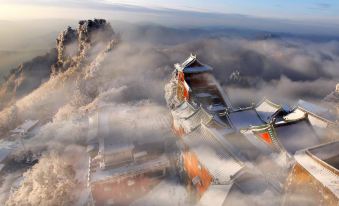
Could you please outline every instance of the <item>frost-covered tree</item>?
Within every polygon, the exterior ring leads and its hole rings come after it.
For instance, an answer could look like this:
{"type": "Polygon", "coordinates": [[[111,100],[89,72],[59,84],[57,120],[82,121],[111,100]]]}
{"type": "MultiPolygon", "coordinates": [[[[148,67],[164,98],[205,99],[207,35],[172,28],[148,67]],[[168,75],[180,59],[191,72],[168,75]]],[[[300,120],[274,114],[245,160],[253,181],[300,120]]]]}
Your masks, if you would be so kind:
{"type": "Polygon", "coordinates": [[[5,205],[40,205],[49,206],[56,205],[60,206],[65,205],[70,205],[74,204],[76,197],[73,192],[77,186],[77,182],[75,178],[75,172],[71,165],[66,162],[63,158],[55,153],[50,154],[45,156],[40,159],[39,163],[34,166],[23,175],[24,179],[18,189],[10,194],[10,196],[5,205]]]}

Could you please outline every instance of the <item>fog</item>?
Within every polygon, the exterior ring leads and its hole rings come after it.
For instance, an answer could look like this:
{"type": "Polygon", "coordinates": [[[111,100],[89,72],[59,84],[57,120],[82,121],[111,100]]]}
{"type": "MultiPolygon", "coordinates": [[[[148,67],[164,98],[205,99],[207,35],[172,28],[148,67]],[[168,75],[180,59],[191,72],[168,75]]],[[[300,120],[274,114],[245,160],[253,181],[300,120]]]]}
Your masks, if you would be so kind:
{"type": "Polygon", "coordinates": [[[2,83],[5,77],[9,76],[9,71],[14,68],[17,68],[19,64],[26,62],[37,56],[43,55],[50,50],[55,47],[55,40],[58,33],[69,25],[76,25],[77,21],[73,20],[28,20],[14,21],[10,20],[6,21],[4,20],[0,20],[0,83],[2,83]]]}
{"type": "MultiPolygon", "coordinates": [[[[114,44],[108,52],[103,44],[90,51],[81,65],[67,67],[65,71],[56,74],[47,81],[43,82],[0,112],[0,133],[5,133],[27,119],[39,119],[43,124],[31,139],[25,140],[26,149],[43,156],[39,163],[25,173],[25,180],[16,193],[9,195],[9,186],[2,185],[2,200],[9,196],[7,205],[24,204],[41,204],[45,205],[66,204],[75,204],[80,201],[82,193],[78,191],[72,196],[67,192],[76,188],[80,190],[85,182],[82,178],[88,169],[85,149],[87,138],[87,116],[103,107],[109,107],[108,114],[114,114],[114,119],[110,122],[112,138],[137,138],[147,141],[165,138],[170,138],[170,127],[169,112],[166,106],[164,96],[164,86],[170,80],[174,63],[184,61],[191,53],[195,53],[202,62],[211,65],[214,69],[213,73],[236,105],[249,104],[266,96],[280,102],[292,103],[300,98],[318,102],[334,89],[339,79],[339,42],[334,39],[317,41],[297,36],[292,37],[262,38],[265,33],[234,30],[178,28],[150,25],[123,24],[115,21],[113,27],[120,37],[114,35],[113,39],[119,39],[119,43],[114,44]],[[47,181],[54,180],[59,173],[73,176],[57,182],[59,187],[55,190],[47,186],[51,183],[41,182],[38,176],[42,175],[47,181]],[[67,194],[66,203],[60,203],[60,194],[67,194]],[[45,172],[52,164],[57,168],[51,172],[45,172]]],[[[53,48],[55,35],[47,33],[46,38],[35,38],[42,50],[53,48]]],[[[31,44],[28,48],[35,48],[30,40],[21,40],[31,44]]],[[[12,175],[5,177],[8,182],[13,181],[12,175]]],[[[50,25],[45,31],[56,28],[50,25]]],[[[9,44],[3,48],[11,49],[9,44]]],[[[35,81],[42,81],[37,76],[35,81]]],[[[36,35],[41,32],[37,28],[36,35]]],[[[22,39],[18,33],[17,39],[22,39]]]]}

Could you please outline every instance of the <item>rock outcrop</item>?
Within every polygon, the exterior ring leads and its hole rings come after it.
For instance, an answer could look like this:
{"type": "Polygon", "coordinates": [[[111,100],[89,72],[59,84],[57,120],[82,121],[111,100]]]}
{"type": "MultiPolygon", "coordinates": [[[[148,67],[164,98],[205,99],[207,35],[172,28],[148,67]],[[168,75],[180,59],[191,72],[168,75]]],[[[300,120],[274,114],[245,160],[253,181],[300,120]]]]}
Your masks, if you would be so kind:
{"type": "Polygon", "coordinates": [[[103,19],[96,19],[92,20],[85,20],[79,21],[79,25],[77,29],[73,29],[69,27],[58,35],[57,41],[58,61],[53,67],[53,74],[56,74],[60,72],[63,72],[69,68],[69,67],[81,65],[84,61],[90,62],[92,58],[93,54],[102,49],[112,38],[115,34],[110,24],[103,19]]]}
{"type": "Polygon", "coordinates": [[[75,56],[76,55],[75,51],[77,50],[69,50],[69,48],[77,39],[77,32],[76,30],[71,28],[72,27],[68,27],[68,28],[59,34],[56,40],[56,46],[58,54],[58,59],[57,64],[62,64],[62,63],[67,61],[69,57],[75,56]],[[65,49],[68,48],[68,50],[65,49]]]}
{"type": "Polygon", "coordinates": [[[42,56],[37,57],[20,65],[12,70],[10,74],[0,87],[0,110],[36,89],[44,82],[48,80],[51,76],[57,75],[68,70],[70,68],[80,68],[91,62],[97,55],[101,51],[109,45],[115,34],[110,24],[103,19],[96,19],[92,20],[84,20],[80,21],[77,30],[69,27],[59,34],[56,40],[56,48],[42,56]]]}

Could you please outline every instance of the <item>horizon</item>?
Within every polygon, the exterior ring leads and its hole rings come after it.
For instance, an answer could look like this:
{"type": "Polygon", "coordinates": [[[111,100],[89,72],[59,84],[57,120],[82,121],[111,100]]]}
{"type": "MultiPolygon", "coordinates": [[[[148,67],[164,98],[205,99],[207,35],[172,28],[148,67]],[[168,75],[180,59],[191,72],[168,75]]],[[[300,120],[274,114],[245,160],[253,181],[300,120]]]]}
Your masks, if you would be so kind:
{"type": "Polygon", "coordinates": [[[0,97],[0,205],[129,205],[133,206],[154,205],[166,206],[187,205],[239,206],[252,205],[336,205],[339,201],[339,91],[339,1],[301,0],[297,2],[277,0],[236,1],[222,0],[175,0],[168,2],[161,0],[0,0],[0,97]]]}
{"type": "Polygon", "coordinates": [[[246,28],[276,32],[288,32],[303,34],[312,34],[329,35],[334,36],[339,34],[339,3],[332,1],[301,1],[296,4],[292,4],[291,1],[280,1],[271,2],[266,0],[262,0],[258,3],[253,3],[243,0],[237,3],[233,3],[229,2],[223,3],[219,0],[208,1],[210,5],[201,1],[194,2],[190,1],[187,2],[173,1],[166,3],[162,0],[140,1],[91,0],[83,1],[72,0],[54,1],[50,1],[32,0],[28,1],[16,0],[12,1],[6,0],[2,0],[0,11],[0,21],[13,21],[17,22],[35,20],[74,20],[98,18],[103,18],[114,21],[124,21],[130,23],[152,23],[172,27],[199,27],[212,26],[242,28],[246,28]]]}
{"type": "MultiPolygon", "coordinates": [[[[27,9],[26,14],[19,16],[15,15],[19,19],[29,18],[40,14],[34,14],[30,13],[31,9],[42,11],[41,9],[48,9],[52,8],[56,11],[67,8],[73,10],[73,17],[78,11],[86,9],[103,11],[104,10],[130,10],[142,12],[153,10],[164,11],[173,10],[180,11],[225,14],[236,14],[255,17],[273,18],[277,19],[310,20],[322,19],[326,21],[333,19],[333,23],[337,23],[339,19],[339,15],[337,12],[339,8],[339,2],[332,0],[319,1],[317,0],[302,0],[297,2],[289,0],[277,0],[273,2],[268,0],[258,0],[255,3],[247,0],[240,0],[236,2],[217,0],[211,0],[208,3],[200,0],[196,1],[189,0],[184,2],[177,0],[168,2],[163,0],[138,0],[140,1],[128,0],[121,1],[117,0],[88,0],[84,1],[74,0],[51,1],[39,0],[31,0],[27,1],[19,0],[1,0],[3,9],[0,15],[0,19],[11,19],[11,13],[16,10],[23,8],[27,9]],[[4,8],[8,9],[6,12],[4,8]]],[[[56,14],[52,14],[53,17],[64,17],[64,16],[56,14]]]]}

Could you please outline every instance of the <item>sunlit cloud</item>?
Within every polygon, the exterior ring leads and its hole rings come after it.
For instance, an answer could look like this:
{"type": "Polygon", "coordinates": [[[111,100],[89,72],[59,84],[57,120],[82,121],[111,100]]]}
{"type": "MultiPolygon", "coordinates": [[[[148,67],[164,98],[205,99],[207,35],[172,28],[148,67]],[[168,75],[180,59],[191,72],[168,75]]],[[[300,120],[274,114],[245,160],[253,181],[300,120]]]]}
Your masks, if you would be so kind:
{"type": "Polygon", "coordinates": [[[102,11],[107,11],[114,12],[129,9],[133,11],[146,12],[150,10],[163,11],[171,10],[206,13],[229,14],[238,14],[266,18],[272,18],[296,20],[320,21],[333,23],[338,22],[339,16],[338,17],[339,3],[332,1],[325,1],[317,4],[304,1],[296,3],[279,0],[273,2],[268,0],[263,0],[259,2],[255,2],[244,0],[240,0],[236,2],[228,2],[217,0],[208,1],[196,0],[197,1],[190,0],[186,1],[174,0],[171,1],[159,0],[86,0],[82,1],[78,0],[63,0],[59,1],[53,0],[48,1],[44,0],[31,0],[27,1],[21,0],[1,0],[0,15],[0,19],[7,19],[14,18],[18,19],[33,18],[37,18],[38,14],[42,18],[67,18],[77,16],[75,15],[83,16],[83,9],[88,13],[92,10],[91,14],[98,14],[102,11]],[[51,12],[51,7],[56,7],[51,12]],[[18,16],[17,10],[21,11],[18,16]],[[70,9],[73,11],[65,10],[70,9]]]}

